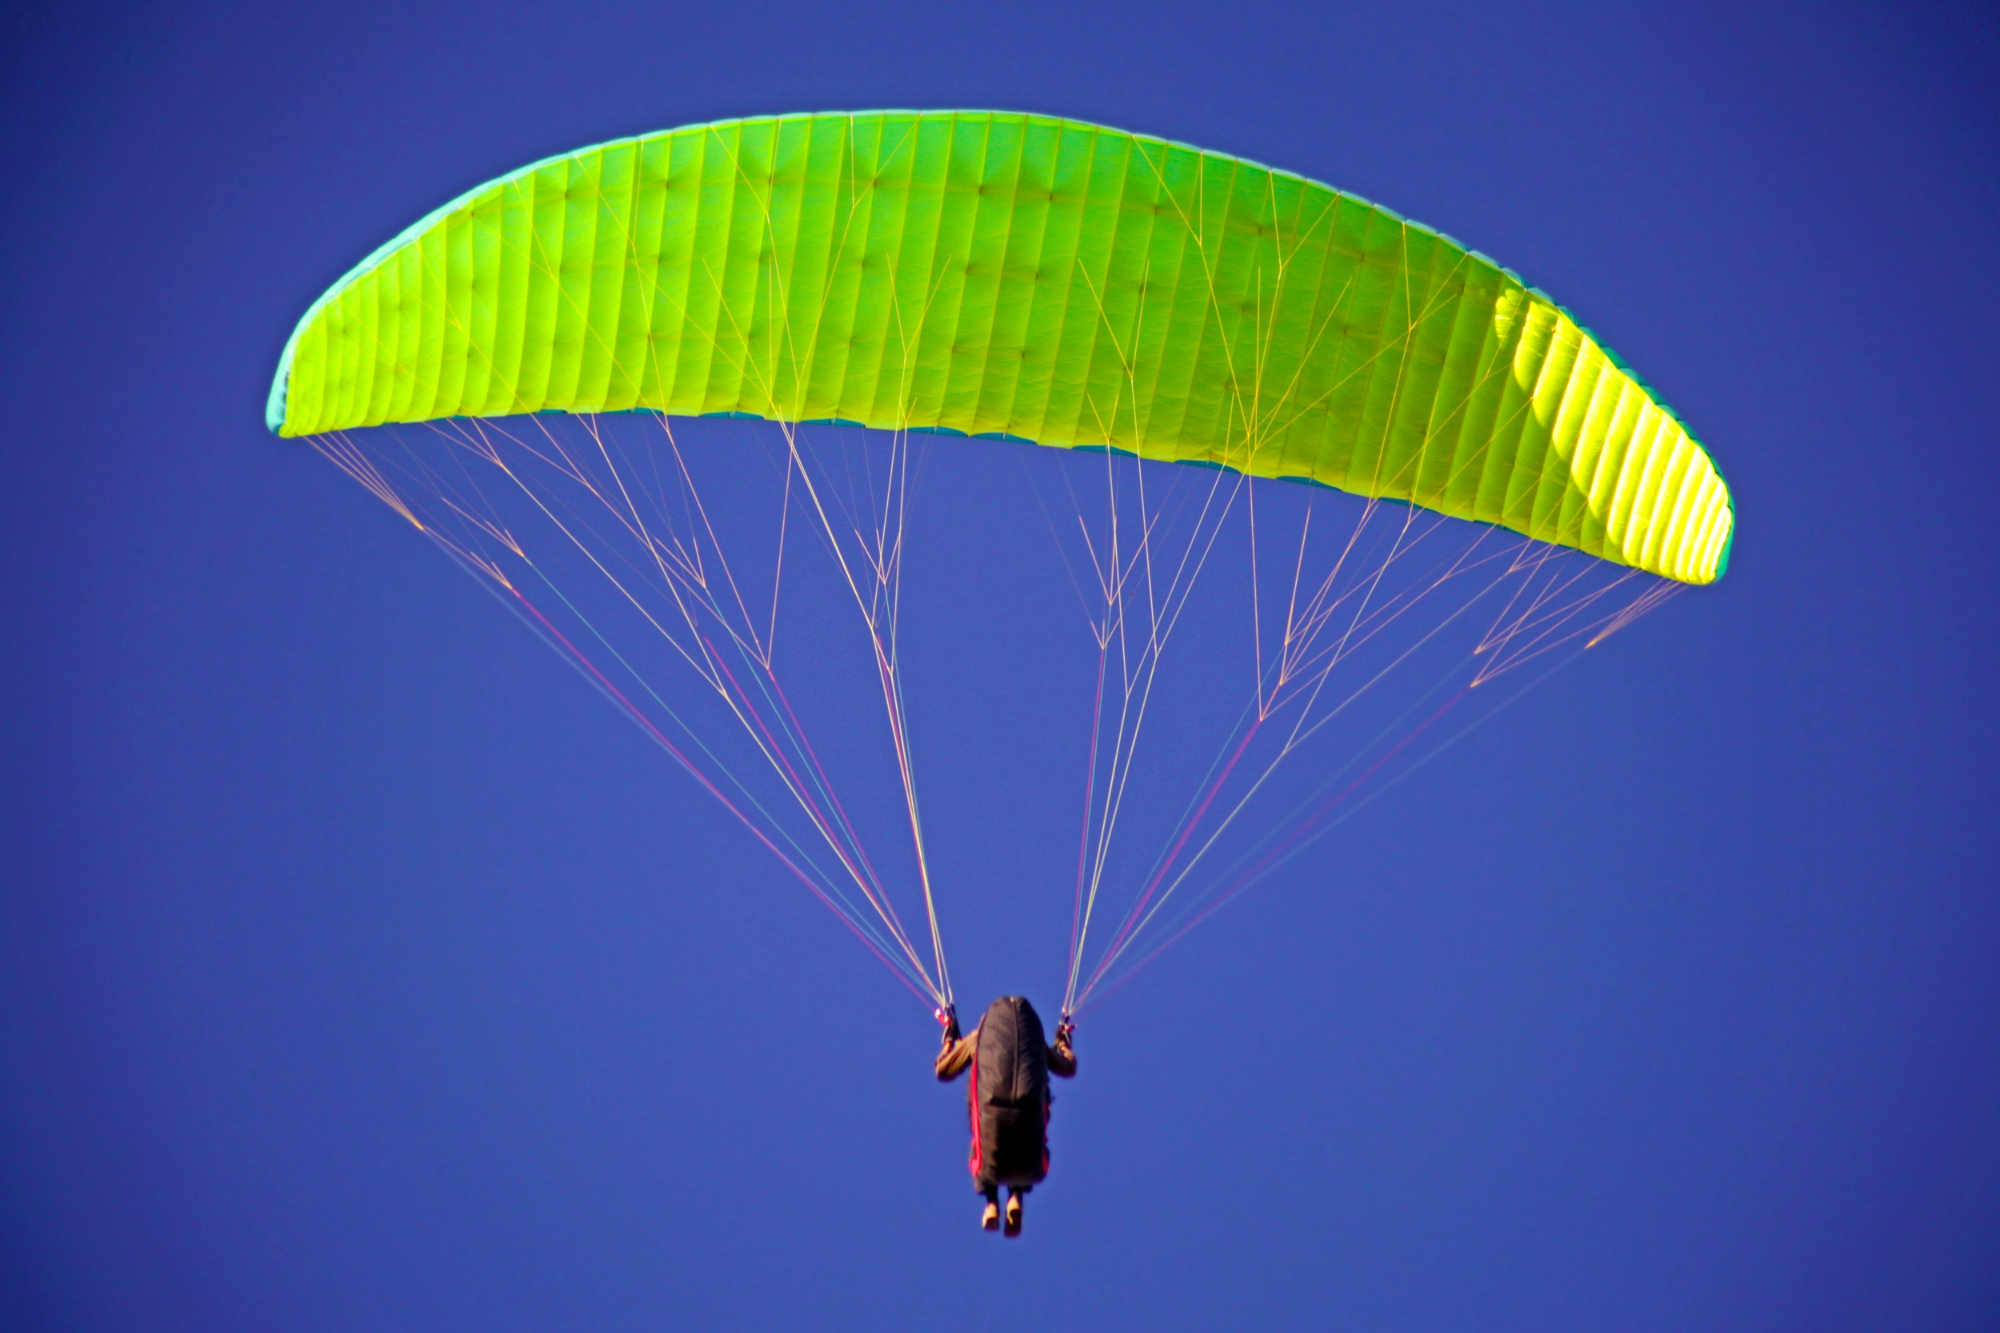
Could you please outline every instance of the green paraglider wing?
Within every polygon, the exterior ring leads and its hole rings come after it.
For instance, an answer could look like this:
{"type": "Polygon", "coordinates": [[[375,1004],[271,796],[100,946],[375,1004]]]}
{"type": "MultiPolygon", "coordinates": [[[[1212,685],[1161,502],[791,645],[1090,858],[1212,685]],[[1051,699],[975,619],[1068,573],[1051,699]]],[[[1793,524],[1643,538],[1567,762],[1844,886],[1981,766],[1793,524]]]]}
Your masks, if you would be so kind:
{"type": "Polygon", "coordinates": [[[596,146],[532,165],[453,200],[378,250],[313,305],[288,342],[269,403],[271,429],[291,437],[386,423],[542,411],[725,414],[1010,438],[1057,447],[1096,447],[1399,499],[1691,583],[1710,583],[1725,571],[1734,522],[1728,488],[1703,448],[1635,375],[1549,298],[1484,256],[1376,204],[1240,159],[1059,118],[984,112],[875,112],[762,118],[691,127],[596,146]]]}

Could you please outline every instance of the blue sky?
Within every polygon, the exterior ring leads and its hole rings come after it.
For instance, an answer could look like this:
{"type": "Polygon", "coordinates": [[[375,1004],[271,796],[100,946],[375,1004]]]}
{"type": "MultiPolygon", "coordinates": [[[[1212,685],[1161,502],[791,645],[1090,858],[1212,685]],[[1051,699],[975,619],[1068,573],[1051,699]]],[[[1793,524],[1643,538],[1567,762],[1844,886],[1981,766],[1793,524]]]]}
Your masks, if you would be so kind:
{"type": "MultiPolygon", "coordinates": [[[[0,1325],[40,1329],[1219,1327],[1400,1329],[1989,1328],[2000,1315],[2000,905],[1995,902],[1995,352],[1995,23],[1975,9],[1739,4],[1647,13],[1602,7],[744,5],[343,7],[314,11],[84,6],[7,20],[0,139],[10,189],[0,296],[5,644],[0,669],[0,1325]],[[620,135],[744,114],[880,106],[995,107],[1064,114],[1248,156],[1375,198],[1501,259],[1574,309],[1684,414],[1732,480],[1741,527],[1732,569],[1572,665],[1211,922],[1088,1016],[1054,1122],[1055,1170],[1011,1246],[977,1233],[959,1092],[932,1084],[930,1019],[782,870],[554,656],[331,466],[262,427],[268,375],[299,312],[377,243],[466,187],[539,157],[620,135]]],[[[969,708],[940,683],[912,730],[941,779],[927,800],[960,999],[1059,990],[1075,819],[1041,681],[992,671],[969,708]]],[[[979,546],[1027,506],[1019,475],[950,460],[934,477],[927,541],[1026,622],[1062,576],[1045,543],[979,546]]]]}

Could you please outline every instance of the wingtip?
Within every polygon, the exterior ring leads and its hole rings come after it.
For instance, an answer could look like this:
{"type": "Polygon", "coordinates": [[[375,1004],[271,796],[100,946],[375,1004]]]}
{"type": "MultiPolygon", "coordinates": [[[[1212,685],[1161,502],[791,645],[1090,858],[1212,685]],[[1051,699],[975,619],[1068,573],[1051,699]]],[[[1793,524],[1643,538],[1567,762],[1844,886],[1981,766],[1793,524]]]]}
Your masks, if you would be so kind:
{"type": "Polygon", "coordinates": [[[1729,520],[1730,526],[1723,543],[1714,574],[1710,582],[1719,582],[1726,574],[1729,568],[1735,533],[1733,507],[1732,507],[1729,520]]]}

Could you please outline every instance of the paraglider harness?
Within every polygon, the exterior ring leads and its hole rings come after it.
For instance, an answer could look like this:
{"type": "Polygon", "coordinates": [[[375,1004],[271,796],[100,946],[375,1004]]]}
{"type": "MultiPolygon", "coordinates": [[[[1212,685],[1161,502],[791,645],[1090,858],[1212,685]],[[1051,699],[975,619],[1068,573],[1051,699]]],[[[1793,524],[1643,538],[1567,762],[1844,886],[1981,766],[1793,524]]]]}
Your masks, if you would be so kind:
{"type": "MultiPolygon", "coordinates": [[[[1049,1161],[1046,1128],[1053,1100],[1045,1055],[1030,1074],[1020,1066],[1022,1039],[1031,1032],[1034,1046],[1046,1053],[1049,1046],[1042,1041],[1040,1021],[1027,1001],[1004,997],[989,1008],[972,1047],[968,1099],[971,1139],[968,1167],[975,1180],[989,1190],[997,1183],[1024,1189],[1038,1182],[1048,1173],[1049,1161]],[[1011,1004],[1026,1012],[1011,1011],[1010,1035],[1002,1038],[1014,1052],[1012,1067],[988,1070],[983,1080],[980,1056],[987,1020],[1011,1004]],[[1020,1160],[1023,1151],[1034,1154],[1026,1162],[1020,1160]],[[1024,1129],[1033,1137],[1021,1138],[1024,1129]]],[[[953,1004],[935,1010],[946,1052],[964,1039],[953,1004]]],[[[1065,1010],[1056,1028],[1055,1045],[1067,1047],[1075,1030],[1071,1015],[1065,1010]]]]}

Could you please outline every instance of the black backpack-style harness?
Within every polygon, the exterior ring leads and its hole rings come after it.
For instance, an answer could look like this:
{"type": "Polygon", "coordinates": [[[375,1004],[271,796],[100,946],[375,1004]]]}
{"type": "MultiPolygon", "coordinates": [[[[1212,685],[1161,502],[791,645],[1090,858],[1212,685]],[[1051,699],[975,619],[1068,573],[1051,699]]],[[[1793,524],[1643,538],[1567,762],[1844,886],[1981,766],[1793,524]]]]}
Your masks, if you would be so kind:
{"type": "Polygon", "coordinates": [[[969,1167],[978,1185],[1026,1187],[1040,1182],[1048,1172],[1046,1128],[1051,1102],[1046,1038],[1040,1018],[1026,998],[1011,996],[995,1000],[982,1018],[976,1036],[969,1091],[972,1140],[969,1167]]]}

